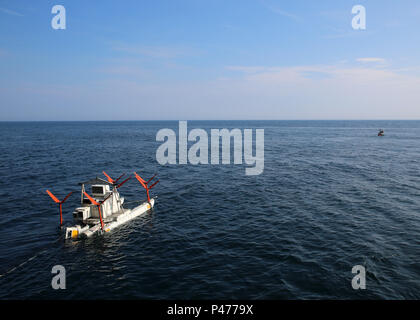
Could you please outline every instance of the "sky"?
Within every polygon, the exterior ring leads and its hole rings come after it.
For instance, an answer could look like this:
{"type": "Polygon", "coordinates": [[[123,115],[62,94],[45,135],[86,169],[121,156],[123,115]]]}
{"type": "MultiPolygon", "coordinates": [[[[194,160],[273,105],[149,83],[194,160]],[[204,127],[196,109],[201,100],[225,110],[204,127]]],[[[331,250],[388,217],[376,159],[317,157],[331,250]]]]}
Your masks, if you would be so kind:
{"type": "Polygon", "coordinates": [[[81,0],[39,1],[27,0],[0,0],[0,121],[109,120],[188,120],[343,119],[420,119],[420,0],[322,0],[318,1],[244,0],[155,0],[151,1],[81,0]],[[366,8],[366,30],[352,29],[352,7],[361,4],[366,8]],[[58,4],[66,8],[66,30],[54,30],[50,22],[56,14],[51,13],[52,7],[58,4]]]}

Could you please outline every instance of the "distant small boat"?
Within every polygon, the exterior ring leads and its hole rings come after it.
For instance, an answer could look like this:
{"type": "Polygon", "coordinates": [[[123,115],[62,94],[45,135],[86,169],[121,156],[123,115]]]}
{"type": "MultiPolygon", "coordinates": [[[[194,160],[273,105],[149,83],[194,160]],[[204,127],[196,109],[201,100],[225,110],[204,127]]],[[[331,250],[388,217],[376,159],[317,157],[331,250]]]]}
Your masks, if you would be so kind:
{"type": "Polygon", "coordinates": [[[378,133],[378,136],[384,136],[384,130],[380,129],[378,133]]]}

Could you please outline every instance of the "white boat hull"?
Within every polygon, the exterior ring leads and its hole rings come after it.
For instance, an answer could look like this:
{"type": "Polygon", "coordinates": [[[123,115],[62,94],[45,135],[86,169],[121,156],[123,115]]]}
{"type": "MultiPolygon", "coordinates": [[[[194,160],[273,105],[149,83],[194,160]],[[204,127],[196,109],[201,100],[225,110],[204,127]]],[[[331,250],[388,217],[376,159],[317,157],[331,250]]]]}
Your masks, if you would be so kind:
{"type": "MultiPolygon", "coordinates": [[[[154,207],[155,200],[154,198],[150,200],[150,203],[146,202],[132,209],[124,209],[124,212],[121,213],[112,218],[112,221],[106,222],[104,224],[104,232],[109,232],[114,229],[121,225],[126,223],[144,214],[154,207]]],[[[93,236],[95,234],[102,234],[102,229],[99,223],[93,226],[87,225],[83,227],[78,225],[71,227],[66,227],[66,239],[70,239],[85,238],[93,236]]]]}

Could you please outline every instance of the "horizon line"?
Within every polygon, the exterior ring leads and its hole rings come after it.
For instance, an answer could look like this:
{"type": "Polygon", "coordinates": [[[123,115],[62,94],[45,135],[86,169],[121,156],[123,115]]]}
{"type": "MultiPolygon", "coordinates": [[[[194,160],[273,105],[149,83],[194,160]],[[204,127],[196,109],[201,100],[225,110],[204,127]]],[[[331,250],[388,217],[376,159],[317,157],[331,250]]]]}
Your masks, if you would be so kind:
{"type": "Polygon", "coordinates": [[[157,122],[162,121],[166,122],[192,121],[420,121],[420,117],[419,119],[176,119],[178,120],[170,119],[158,119],[160,120],[153,119],[149,119],[123,120],[0,120],[0,123],[27,122],[137,122],[141,121],[146,122],[157,122]]]}

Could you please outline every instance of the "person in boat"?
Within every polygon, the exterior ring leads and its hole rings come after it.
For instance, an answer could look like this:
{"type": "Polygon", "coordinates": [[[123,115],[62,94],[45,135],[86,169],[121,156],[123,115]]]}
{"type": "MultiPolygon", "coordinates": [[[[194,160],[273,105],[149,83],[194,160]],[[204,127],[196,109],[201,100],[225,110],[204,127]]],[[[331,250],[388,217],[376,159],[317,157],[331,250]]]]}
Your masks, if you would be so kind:
{"type": "Polygon", "coordinates": [[[384,130],[380,129],[378,135],[379,136],[383,136],[384,134],[384,130]]]}

